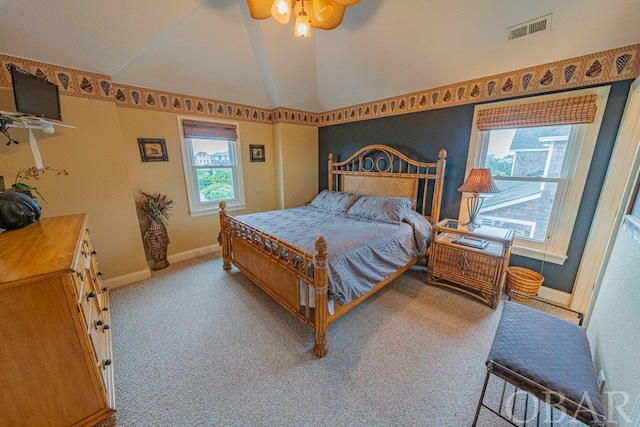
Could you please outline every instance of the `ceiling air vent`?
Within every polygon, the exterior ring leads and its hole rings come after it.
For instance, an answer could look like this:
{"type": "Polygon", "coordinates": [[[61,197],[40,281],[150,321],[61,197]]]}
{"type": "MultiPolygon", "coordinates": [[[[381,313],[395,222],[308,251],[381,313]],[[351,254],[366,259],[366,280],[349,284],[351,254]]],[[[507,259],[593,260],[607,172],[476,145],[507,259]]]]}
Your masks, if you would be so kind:
{"type": "Polygon", "coordinates": [[[508,41],[509,42],[519,39],[525,38],[533,34],[545,31],[549,31],[551,27],[551,22],[552,14],[550,14],[510,27],[507,29],[508,41]]]}

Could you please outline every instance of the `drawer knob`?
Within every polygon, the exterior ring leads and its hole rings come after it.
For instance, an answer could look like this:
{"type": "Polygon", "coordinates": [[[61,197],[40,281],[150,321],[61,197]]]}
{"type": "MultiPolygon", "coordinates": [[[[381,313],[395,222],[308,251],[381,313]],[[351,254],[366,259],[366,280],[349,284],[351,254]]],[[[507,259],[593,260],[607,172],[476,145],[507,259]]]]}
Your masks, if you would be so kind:
{"type": "Polygon", "coordinates": [[[107,292],[109,289],[110,288],[106,285],[104,286],[103,286],[102,290],[103,292],[107,292]]]}
{"type": "Polygon", "coordinates": [[[98,276],[102,276],[103,275],[102,271],[99,271],[95,274],[98,276]]]}
{"type": "Polygon", "coordinates": [[[86,293],[86,297],[88,301],[92,298],[96,297],[96,293],[93,291],[86,293]]]}
{"type": "Polygon", "coordinates": [[[108,366],[112,364],[112,363],[111,359],[105,359],[107,360],[103,360],[102,365],[103,365],[103,369],[105,369],[107,365],[108,366]]]}
{"type": "Polygon", "coordinates": [[[103,330],[107,330],[111,328],[110,327],[108,324],[106,324],[103,326],[103,330]]]}
{"type": "Polygon", "coordinates": [[[84,281],[84,277],[82,273],[83,272],[78,272],[76,273],[78,277],[79,277],[81,281],[84,281]]]}
{"type": "Polygon", "coordinates": [[[97,251],[96,250],[92,250],[91,253],[91,255],[96,255],[97,253],[97,251]]]}
{"type": "Polygon", "coordinates": [[[94,321],[95,330],[96,329],[97,329],[105,323],[101,320],[96,320],[98,321],[94,321]]]}
{"type": "Polygon", "coordinates": [[[102,309],[102,311],[106,311],[105,312],[109,310],[107,306],[104,306],[102,309]]]}

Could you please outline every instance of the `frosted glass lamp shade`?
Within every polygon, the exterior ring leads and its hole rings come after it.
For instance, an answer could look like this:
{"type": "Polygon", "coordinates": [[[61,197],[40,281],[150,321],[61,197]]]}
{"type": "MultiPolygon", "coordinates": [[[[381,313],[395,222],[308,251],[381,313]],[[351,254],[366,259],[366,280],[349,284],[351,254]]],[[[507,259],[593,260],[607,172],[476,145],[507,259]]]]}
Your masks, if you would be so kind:
{"type": "Polygon", "coordinates": [[[303,11],[297,16],[294,29],[294,36],[301,37],[311,37],[311,25],[310,21],[306,12],[303,11]]]}

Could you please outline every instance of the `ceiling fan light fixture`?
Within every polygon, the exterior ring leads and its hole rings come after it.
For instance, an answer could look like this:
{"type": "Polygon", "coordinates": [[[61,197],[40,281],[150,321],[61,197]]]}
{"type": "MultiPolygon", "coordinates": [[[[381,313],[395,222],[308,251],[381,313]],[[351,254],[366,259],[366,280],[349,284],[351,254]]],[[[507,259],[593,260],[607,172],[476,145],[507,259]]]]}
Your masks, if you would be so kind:
{"type": "Polygon", "coordinates": [[[289,0],[275,0],[272,5],[271,10],[271,14],[274,19],[280,23],[285,24],[289,22],[291,14],[291,5],[289,0]]]}
{"type": "Polygon", "coordinates": [[[311,21],[308,15],[304,10],[305,0],[301,0],[301,10],[297,16],[296,21],[294,27],[294,36],[299,37],[311,37],[311,21]]]}
{"type": "Polygon", "coordinates": [[[320,22],[324,22],[332,16],[333,12],[333,6],[331,0],[313,0],[313,7],[315,18],[320,22]]]}
{"type": "Polygon", "coordinates": [[[272,18],[281,23],[286,24],[290,22],[292,17],[294,18],[294,34],[299,37],[311,37],[312,27],[324,30],[331,30],[336,28],[342,23],[347,7],[361,1],[358,0],[246,0],[251,18],[258,20],[272,18]]]}

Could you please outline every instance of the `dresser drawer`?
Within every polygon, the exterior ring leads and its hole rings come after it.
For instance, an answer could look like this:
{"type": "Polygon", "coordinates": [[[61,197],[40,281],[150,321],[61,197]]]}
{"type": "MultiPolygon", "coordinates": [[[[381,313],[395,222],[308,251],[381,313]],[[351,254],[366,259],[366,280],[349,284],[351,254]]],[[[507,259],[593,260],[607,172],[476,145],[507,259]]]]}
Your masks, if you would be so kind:
{"type": "Polygon", "coordinates": [[[105,359],[109,358],[108,346],[107,346],[110,335],[110,325],[105,320],[101,314],[97,309],[97,304],[93,303],[92,306],[96,306],[92,318],[92,325],[89,329],[89,334],[94,350],[96,361],[99,365],[105,359]]]}
{"type": "MultiPolygon", "coordinates": [[[[86,276],[83,272],[84,271],[78,271],[71,274],[70,273],[70,278],[74,285],[76,295],[80,295],[82,291],[84,284],[84,280],[86,276]]],[[[80,299],[78,297],[78,303],[80,303],[80,299]]]]}
{"type": "Polygon", "coordinates": [[[84,317],[85,323],[88,331],[93,322],[95,313],[99,312],[98,305],[98,294],[91,285],[91,281],[86,279],[83,282],[83,286],[79,295],[79,303],[81,307],[81,311],[84,317]]]}

